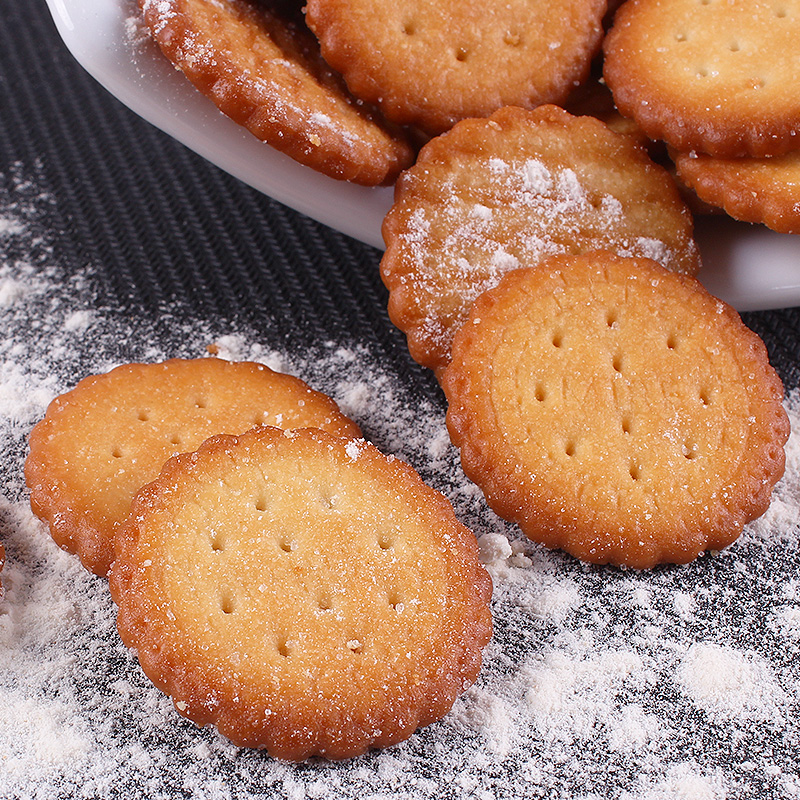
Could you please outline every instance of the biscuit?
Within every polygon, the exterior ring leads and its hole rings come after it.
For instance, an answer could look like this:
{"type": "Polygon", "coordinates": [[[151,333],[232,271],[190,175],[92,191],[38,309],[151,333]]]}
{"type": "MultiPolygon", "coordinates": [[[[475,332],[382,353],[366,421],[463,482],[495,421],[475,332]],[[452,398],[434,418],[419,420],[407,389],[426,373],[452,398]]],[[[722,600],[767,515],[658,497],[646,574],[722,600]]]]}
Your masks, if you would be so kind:
{"type": "Polygon", "coordinates": [[[396,182],[395,201],[382,226],[386,249],[381,264],[382,277],[390,293],[389,316],[406,335],[411,354],[418,362],[439,372],[447,364],[453,334],[463,322],[475,297],[498,282],[503,273],[524,266],[532,266],[554,253],[610,249],[625,255],[650,256],[674,271],[695,274],[701,263],[693,237],[693,222],[670,175],[647,157],[631,138],[610,131],[603,123],[590,117],[574,117],[556,106],[543,106],[533,111],[511,108],[500,110],[487,120],[466,120],[424,146],[416,163],[396,182]]]}
{"type": "Polygon", "coordinates": [[[649,137],[664,140],[680,151],[699,150],[720,158],[778,155],[800,147],[800,97],[795,89],[800,75],[796,55],[800,48],[800,0],[728,0],[719,3],[706,0],[628,0],[619,10],[604,43],[604,76],[621,113],[634,119],[649,137]]]}
{"type": "Polygon", "coordinates": [[[377,4],[369,0],[307,0],[306,19],[320,41],[324,58],[343,75],[353,94],[378,105],[385,115],[395,122],[417,126],[431,134],[442,133],[462,118],[487,116],[504,105],[534,107],[543,103],[562,103],[576,85],[588,76],[593,56],[599,50],[606,0],[567,0],[556,4],[542,0],[516,0],[500,3],[480,3],[473,0],[438,2],[415,0],[377,4]]]}
{"type": "Polygon", "coordinates": [[[405,133],[391,126],[349,94],[340,77],[323,62],[317,43],[289,2],[267,4],[254,0],[140,0],[146,23],[165,56],[225,114],[265,142],[303,164],[329,176],[366,185],[391,183],[399,171],[413,161],[414,150],[405,133]]]}
{"type": "Polygon", "coordinates": [[[717,159],[700,153],[672,153],[679,178],[704,202],[721,209],[737,220],[763,224],[776,231],[783,233],[800,234],[800,150],[783,155],[766,158],[717,159]]]}
{"type": "Polygon", "coordinates": [[[663,142],[649,139],[632,118],[622,116],[616,108],[610,90],[598,76],[592,78],[578,88],[563,107],[567,111],[575,116],[591,116],[600,120],[614,132],[630,136],[641,147],[645,150],[651,159],[657,163],[665,162],[666,150],[663,142]]]}
{"type": "Polygon", "coordinates": [[[453,442],[460,448],[464,472],[483,490],[491,507],[502,517],[517,524],[533,540],[591,562],[643,568],[666,562],[687,563],[704,551],[724,548],[737,538],[746,522],[766,512],[773,486],[783,474],[789,426],[780,379],[770,365],[763,342],[745,326],[734,310],[709,294],[696,279],[666,271],[655,262],[600,253],[555,256],[542,268],[524,269],[505,275],[499,285],[476,300],[470,319],[455,337],[452,362],[441,381],[449,403],[447,423],[453,442]]]}
{"type": "Polygon", "coordinates": [[[113,558],[113,535],[128,513],[132,499],[140,487],[156,477],[165,461],[175,453],[194,450],[204,439],[216,433],[240,433],[254,426],[267,424],[282,427],[320,427],[345,436],[360,437],[359,426],[342,415],[332,400],[294,377],[277,373],[260,364],[208,358],[192,360],[175,359],[156,364],[125,364],[106,374],[86,377],[71,391],[55,399],[30,435],[25,471],[33,512],[49,523],[51,535],[59,546],[78,555],[86,568],[99,575],[105,575],[113,558]]]}
{"type": "Polygon", "coordinates": [[[236,745],[263,748],[277,758],[299,761],[316,755],[338,760],[401,741],[421,727],[441,718],[479,673],[482,649],[491,637],[491,580],[478,561],[475,537],[457,521],[448,500],[427,486],[404,462],[385,456],[364,440],[347,440],[313,429],[287,432],[265,426],[238,436],[214,436],[193,453],[171,459],[157,479],[137,495],[130,518],[116,539],[117,556],[108,581],[118,608],[118,629],[125,644],[135,649],[143,669],[157,687],[171,697],[178,711],[201,726],[212,724],[236,745]]]}

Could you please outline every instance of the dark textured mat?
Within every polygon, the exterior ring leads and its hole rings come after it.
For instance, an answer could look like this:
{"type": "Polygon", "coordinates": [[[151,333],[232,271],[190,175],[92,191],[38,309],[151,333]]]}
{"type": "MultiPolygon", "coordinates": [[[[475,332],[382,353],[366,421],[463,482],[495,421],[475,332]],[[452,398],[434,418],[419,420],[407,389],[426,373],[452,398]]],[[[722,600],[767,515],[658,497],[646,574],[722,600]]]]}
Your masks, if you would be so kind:
{"type": "MultiPolygon", "coordinates": [[[[309,373],[327,389],[375,387],[383,440],[453,499],[460,517],[499,547],[510,539],[517,548],[495,598],[497,640],[473,703],[396,749],[347,764],[288,766],[231,746],[177,717],[117,641],[107,588],[60,553],[28,517],[21,474],[25,437],[40,408],[1,417],[0,534],[10,553],[3,577],[17,606],[0,604],[0,648],[21,629],[14,649],[0,649],[0,784],[4,797],[385,798],[677,797],[797,797],[800,778],[797,677],[800,607],[796,477],[764,530],[758,527],[728,553],[642,574],[589,566],[516,540],[518,533],[495,518],[465,479],[445,443],[443,399],[433,377],[410,359],[403,336],[389,323],[377,251],[295,213],[221,172],[132,114],[85,74],[61,44],[43,0],[0,0],[0,195],[9,231],[22,218],[28,227],[16,239],[0,230],[0,255],[33,285],[46,271],[48,283],[23,297],[0,263],[0,314],[8,361],[0,357],[0,401],[69,385],[98,364],[183,353],[193,332],[246,331],[264,350],[304,354],[309,373]],[[723,674],[719,705],[695,699],[675,678],[680,664],[723,674]],[[529,704],[524,677],[554,697],[552,709],[529,704]],[[18,742],[35,745],[35,754],[17,752],[18,742]],[[29,352],[39,363],[21,364],[29,352]]],[[[800,308],[745,314],[745,322],[763,337],[788,390],[800,385],[800,308]]]]}

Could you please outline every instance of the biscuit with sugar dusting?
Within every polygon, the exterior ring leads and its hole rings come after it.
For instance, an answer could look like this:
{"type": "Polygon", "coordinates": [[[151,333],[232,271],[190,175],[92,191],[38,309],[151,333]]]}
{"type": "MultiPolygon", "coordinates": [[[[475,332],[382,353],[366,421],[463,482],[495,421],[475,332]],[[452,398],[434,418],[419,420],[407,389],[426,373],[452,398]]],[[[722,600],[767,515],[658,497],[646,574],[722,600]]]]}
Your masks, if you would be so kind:
{"type": "Polygon", "coordinates": [[[782,404],[783,388],[759,337],[747,328],[734,310],[709,294],[695,278],[668,272],[653,261],[599,253],[553,256],[544,266],[511,272],[475,302],[470,318],[455,337],[452,361],[441,381],[448,400],[447,424],[453,441],[460,448],[464,472],[481,487],[491,507],[535,541],[590,562],[644,568],[665,562],[686,563],[705,550],[716,550],[733,543],[746,523],[767,511],[773,487],[783,473],[789,422],[782,404]]]}
{"type": "Polygon", "coordinates": [[[386,116],[396,122],[415,125],[432,134],[442,133],[459,120],[470,117],[484,117],[507,104],[531,108],[544,103],[563,103],[576,85],[585,80],[601,43],[606,0],[509,0],[502,2],[407,0],[377,4],[372,0],[308,0],[306,15],[310,27],[319,38],[325,60],[342,73],[354,94],[378,105],[386,116]]]}
{"type": "Polygon", "coordinates": [[[737,220],[763,224],[776,231],[783,233],[800,234],[800,150],[780,156],[761,158],[719,159],[699,153],[672,153],[678,176],[704,202],[721,209],[737,220]]]}
{"type": "Polygon", "coordinates": [[[30,434],[25,472],[33,512],[49,523],[51,534],[59,546],[79,556],[86,569],[105,576],[113,558],[113,537],[130,510],[131,502],[137,490],[157,476],[166,459],[177,453],[194,450],[203,440],[216,433],[241,433],[254,426],[320,427],[345,436],[360,437],[359,427],[341,413],[332,399],[308,387],[303,381],[254,362],[230,362],[215,358],[188,360],[174,359],[162,363],[122,365],[105,374],[84,378],[74,389],[56,398],[30,434]]]}
{"type": "Polygon", "coordinates": [[[662,139],[680,151],[699,150],[718,157],[764,156],[781,154],[800,147],[800,96],[796,90],[800,73],[796,54],[800,51],[800,0],[628,0],[618,11],[604,43],[604,77],[622,114],[633,118],[650,138],[662,139]]]}
{"type": "Polygon", "coordinates": [[[554,106],[543,106],[533,111],[514,108],[502,109],[486,120],[466,120],[424,146],[416,163],[396,182],[395,201],[382,226],[386,249],[381,264],[382,277],[390,293],[389,316],[406,335],[411,354],[418,362],[439,372],[447,364],[453,334],[462,325],[476,296],[497,283],[508,270],[537,264],[547,256],[562,252],[577,253],[604,248],[626,255],[653,257],[670,270],[694,275],[701,263],[693,236],[693,221],[667,171],[654,164],[630,137],[612,132],[601,122],[590,117],[575,117],[554,106]]]}
{"type": "Polygon", "coordinates": [[[318,44],[306,27],[298,8],[290,2],[264,3],[257,0],[140,0],[145,20],[153,36],[167,58],[224,113],[257,137],[299,162],[329,176],[366,185],[391,183],[400,170],[412,163],[414,150],[406,133],[386,123],[379,114],[351,96],[340,77],[326,65],[319,53],[318,44]]]}
{"type": "Polygon", "coordinates": [[[137,495],[130,518],[115,540],[117,556],[108,580],[118,611],[118,629],[125,644],[135,649],[143,669],[155,685],[171,697],[178,711],[199,725],[213,725],[236,745],[263,748],[277,758],[299,761],[316,755],[339,760],[404,740],[417,729],[443,717],[480,670],[482,650],[491,637],[491,580],[478,560],[475,536],[458,522],[449,501],[429,487],[404,462],[385,456],[364,440],[347,440],[313,429],[287,432],[264,426],[239,436],[214,436],[193,453],[170,459],[157,479],[137,495]]]}

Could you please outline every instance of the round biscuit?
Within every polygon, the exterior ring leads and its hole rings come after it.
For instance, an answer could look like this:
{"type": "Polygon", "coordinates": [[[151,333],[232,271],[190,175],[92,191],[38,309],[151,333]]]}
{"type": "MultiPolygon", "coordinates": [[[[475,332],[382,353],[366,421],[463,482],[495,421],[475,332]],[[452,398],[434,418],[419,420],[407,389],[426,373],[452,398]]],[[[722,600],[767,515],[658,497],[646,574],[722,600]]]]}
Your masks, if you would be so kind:
{"type": "Polygon", "coordinates": [[[464,472],[482,488],[491,507],[502,517],[516,523],[532,539],[590,562],[644,568],[665,562],[686,563],[705,550],[724,548],[738,537],[745,523],[766,511],[773,486],[783,473],[789,422],[782,404],[783,388],[760,339],[742,323],[735,311],[706,292],[694,278],[666,271],[655,262],[601,252],[575,256],[555,256],[541,267],[513,272],[475,302],[470,319],[455,337],[452,361],[441,382],[449,403],[446,421],[453,441],[460,448],[464,472]]]}
{"type": "Polygon", "coordinates": [[[378,105],[388,118],[438,135],[462,118],[487,116],[507,104],[528,107],[565,101],[572,90],[588,76],[592,59],[600,47],[607,0],[565,0],[556,4],[543,0],[513,0],[501,3],[485,3],[474,0],[405,0],[377,4],[371,0],[308,0],[306,14],[309,25],[319,38],[325,60],[342,73],[354,94],[378,105]]]}
{"type": "Polygon", "coordinates": [[[457,521],[448,500],[423,483],[411,468],[361,440],[347,440],[312,429],[286,432],[264,426],[241,435],[212,437],[195,452],[170,459],[157,479],[138,494],[129,520],[116,538],[117,557],[109,577],[112,595],[118,606],[118,629],[125,644],[135,649],[145,674],[172,699],[178,711],[200,725],[212,724],[238,746],[263,748],[277,758],[299,761],[316,755],[338,760],[401,741],[421,727],[441,718],[480,671],[481,651],[491,637],[491,579],[478,561],[475,537],[457,521]]]}
{"type": "Polygon", "coordinates": [[[794,151],[781,156],[759,158],[719,159],[699,153],[672,153],[678,176],[704,202],[721,209],[737,220],[763,224],[779,233],[800,234],[800,151],[794,151]]]}
{"type": "Polygon", "coordinates": [[[504,272],[524,266],[533,266],[547,256],[562,252],[576,253],[603,248],[634,256],[651,256],[671,270],[695,274],[701,263],[693,237],[693,222],[670,175],[652,162],[630,136],[615,133],[592,117],[575,117],[555,106],[543,106],[531,111],[515,108],[502,109],[486,120],[466,120],[424,146],[414,166],[402,174],[396,185],[395,201],[382,226],[386,249],[380,265],[383,279],[390,293],[389,316],[407,336],[410,353],[418,362],[439,372],[449,361],[452,337],[464,321],[476,296],[497,283],[504,272]]]}
{"type": "Polygon", "coordinates": [[[800,0],[628,0],[620,9],[604,42],[604,76],[621,113],[636,120],[645,133],[682,151],[699,150],[718,157],[764,156],[781,154],[800,147],[800,97],[795,89],[800,78],[800,0]]]}
{"type": "Polygon", "coordinates": [[[303,381],[254,362],[229,362],[215,357],[189,360],[175,359],[160,363],[122,365],[105,374],[86,377],[72,390],[54,399],[30,435],[25,471],[33,512],[49,523],[51,535],[60,547],[79,556],[86,569],[105,576],[113,558],[113,536],[127,515],[136,491],[157,476],[164,462],[176,453],[194,450],[205,438],[218,433],[240,433],[259,424],[283,427],[320,427],[345,436],[360,437],[359,427],[341,413],[332,399],[308,387],[303,381]]]}
{"type": "Polygon", "coordinates": [[[407,135],[384,120],[350,95],[340,77],[323,62],[314,36],[307,30],[297,9],[287,2],[267,4],[248,0],[140,0],[146,23],[165,56],[225,114],[265,142],[303,164],[329,176],[366,185],[391,183],[399,171],[413,162],[414,150],[407,135]]]}

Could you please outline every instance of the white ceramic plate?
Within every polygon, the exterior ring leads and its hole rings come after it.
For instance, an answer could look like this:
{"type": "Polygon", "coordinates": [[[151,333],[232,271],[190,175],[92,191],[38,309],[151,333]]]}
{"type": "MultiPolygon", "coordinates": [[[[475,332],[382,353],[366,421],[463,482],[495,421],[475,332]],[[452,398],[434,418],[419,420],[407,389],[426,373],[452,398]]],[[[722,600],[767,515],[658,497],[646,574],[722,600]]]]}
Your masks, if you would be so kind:
{"type": "MultiPolygon", "coordinates": [[[[222,114],[165,60],[153,43],[142,36],[138,23],[138,12],[134,0],[46,0],[60,35],[78,62],[109,91],[134,112],[224,170],[289,207],[374,247],[382,247],[380,224],[392,201],[390,188],[365,188],[331,179],[302,166],[260,142],[222,114]]],[[[705,264],[701,277],[708,289],[740,310],[756,310],[800,305],[800,238],[725,219],[700,219],[697,223],[697,237],[705,264]]]]}

